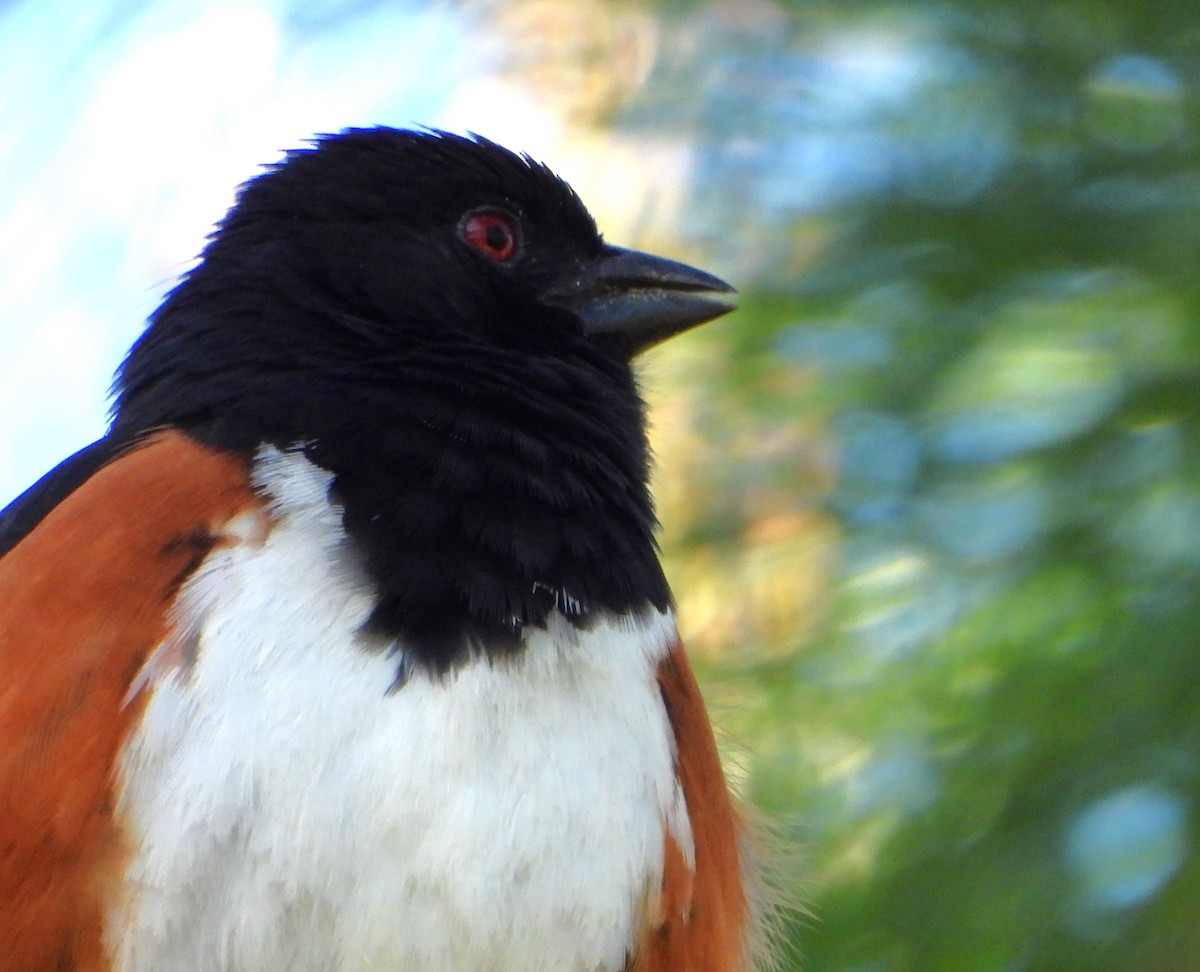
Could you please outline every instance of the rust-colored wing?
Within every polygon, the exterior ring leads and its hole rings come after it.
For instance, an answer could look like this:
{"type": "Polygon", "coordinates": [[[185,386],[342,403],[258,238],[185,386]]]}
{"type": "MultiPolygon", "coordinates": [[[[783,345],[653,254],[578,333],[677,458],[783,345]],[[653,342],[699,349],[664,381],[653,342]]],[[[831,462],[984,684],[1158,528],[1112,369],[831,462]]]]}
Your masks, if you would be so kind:
{"type": "Polygon", "coordinates": [[[156,435],[102,467],[58,504],[0,560],[0,970],[7,972],[107,972],[101,941],[102,906],[107,882],[121,865],[121,837],[113,823],[113,765],[123,741],[141,708],[127,697],[140,668],[167,631],[167,612],[177,588],[214,544],[222,524],[257,501],[247,482],[247,466],[233,456],[214,452],[175,432],[156,435]]]}
{"type": "Polygon", "coordinates": [[[739,972],[748,968],[751,913],[739,850],[739,823],[726,784],[706,709],[682,644],[677,642],[659,667],[658,680],[677,746],[676,773],[685,797],[694,849],[694,867],[675,835],[668,832],[665,839],[664,878],[657,918],[634,950],[633,972],[739,972]]]}

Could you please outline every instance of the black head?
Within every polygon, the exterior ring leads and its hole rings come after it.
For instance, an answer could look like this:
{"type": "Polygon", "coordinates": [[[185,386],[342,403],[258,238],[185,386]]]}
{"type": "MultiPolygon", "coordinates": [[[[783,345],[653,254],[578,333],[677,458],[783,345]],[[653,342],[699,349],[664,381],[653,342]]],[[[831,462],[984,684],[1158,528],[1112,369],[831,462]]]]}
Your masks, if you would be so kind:
{"type": "Polygon", "coordinates": [[[193,270],[168,297],[118,373],[112,436],[124,439],[159,426],[178,426],[216,447],[250,452],[264,443],[305,450],[310,459],[334,473],[334,497],[381,595],[373,626],[404,641],[418,657],[442,669],[475,650],[507,650],[519,644],[523,626],[542,623],[554,607],[583,624],[597,611],[667,604],[669,597],[654,551],[643,411],[629,362],[641,349],[733,308],[730,287],[681,264],[605,245],[580,198],[547,168],[479,138],[375,128],[322,137],[245,185],[193,270]]]}

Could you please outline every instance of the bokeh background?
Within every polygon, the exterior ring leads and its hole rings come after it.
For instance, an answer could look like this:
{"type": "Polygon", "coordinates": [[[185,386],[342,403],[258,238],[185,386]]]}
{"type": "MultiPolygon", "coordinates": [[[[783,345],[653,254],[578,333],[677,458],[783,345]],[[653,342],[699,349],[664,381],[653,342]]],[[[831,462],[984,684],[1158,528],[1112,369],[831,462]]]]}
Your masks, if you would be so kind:
{"type": "Polygon", "coordinates": [[[893,3],[768,0],[627,4],[586,0],[488,2],[8,0],[0,11],[0,504],[103,430],[107,383],[123,352],[245,177],[315,132],[371,122],[474,130],[548,161],[578,187],[612,240],[697,262],[740,286],[743,309],[648,356],[643,375],[653,414],[665,556],[738,790],[771,815],[796,852],[780,856],[781,883],[812,912],[785,917],[783,966],[821,972],[1200,970],[1200,867],[1196,839],[1200,776],[1200,385],[1200,10],[1193,0],[921,0],[893,3]]]}

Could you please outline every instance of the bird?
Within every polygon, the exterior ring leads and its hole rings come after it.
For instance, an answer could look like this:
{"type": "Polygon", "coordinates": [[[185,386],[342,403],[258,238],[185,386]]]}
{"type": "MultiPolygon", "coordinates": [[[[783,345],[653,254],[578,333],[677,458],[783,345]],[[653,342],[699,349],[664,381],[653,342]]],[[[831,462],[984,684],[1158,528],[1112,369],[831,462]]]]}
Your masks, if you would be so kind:
{"type": "Polygon", "coordinates": [[[736,308],[736,291],[717,277],[673,260],[606,243],[580,197],[547,166],[476,135],[376,126],[316,136],[243,184],[193,266],[163,300],[117,370],[107,433],[47,473],[0,514],[0,963],[5,972],[379,972],[489,970],[500,972],[730,972],[753,969],[759,930],[752,829],[726,783],[708,715],[678,630],[672,593],[659,558],[644,404],[634,365],[642,351],[736,308]]]}

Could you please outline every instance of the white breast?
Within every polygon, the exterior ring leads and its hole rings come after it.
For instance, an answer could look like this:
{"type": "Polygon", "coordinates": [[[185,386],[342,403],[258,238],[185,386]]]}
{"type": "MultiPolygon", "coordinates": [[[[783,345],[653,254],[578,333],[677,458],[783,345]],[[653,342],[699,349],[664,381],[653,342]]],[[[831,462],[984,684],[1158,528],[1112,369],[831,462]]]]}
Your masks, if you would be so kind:
{"type": "Polygon", "coordinates": [[[688,838],[686,813],[673,770],[673,744],[654,671],[675,633],[671,616],[650,612],[636,622],[611,619],[579,632],[557,616],[512,663],[474,663],[441,680],[417,671],[393,692],[400,657],[357,632],[370,610],[371,588],[343,545],[340,511],[326,501],[329,476],[296,454],[262,454],[255,476],[272,500],[270,533],[214,551],[182,593],[177,636],[147,668],[145,717],[123,753],[117,803],[134,847],[124,899],[109,914],[108,936],[119,972],[335,972],[620,970],[642,914],[660,883],[664,825],[688,838]]]}

